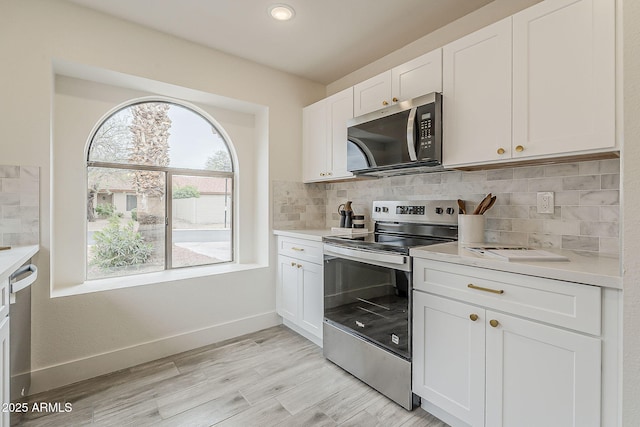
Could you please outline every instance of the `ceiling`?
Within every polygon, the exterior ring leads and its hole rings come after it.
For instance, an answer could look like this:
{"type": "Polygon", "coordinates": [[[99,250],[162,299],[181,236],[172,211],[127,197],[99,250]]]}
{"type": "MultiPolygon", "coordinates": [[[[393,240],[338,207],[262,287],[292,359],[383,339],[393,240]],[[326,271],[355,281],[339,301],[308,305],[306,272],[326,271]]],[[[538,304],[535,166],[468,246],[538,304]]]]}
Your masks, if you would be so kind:
{"type": "Polygon", "coordinates": [[[167,33],[280,70],[324,84],[330,83],[487,4],[493,0],[283,0],[295,9],[295,18],[285,22],[275,21],[266,13],[269,6],[281,0],[66,0],[71,2],[167,33]]]}

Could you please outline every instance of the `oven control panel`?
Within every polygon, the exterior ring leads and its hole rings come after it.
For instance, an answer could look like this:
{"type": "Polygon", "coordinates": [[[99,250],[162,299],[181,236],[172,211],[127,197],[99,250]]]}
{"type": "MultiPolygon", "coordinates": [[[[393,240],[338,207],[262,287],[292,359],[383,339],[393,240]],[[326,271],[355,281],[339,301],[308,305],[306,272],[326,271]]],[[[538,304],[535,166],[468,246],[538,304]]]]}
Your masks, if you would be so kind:
{"type": "Polygon", "coordinates": [[[458,208],[456,200],[428,200],[426,201],[374,201],[373,206],[372,219],[378,221],[393,221],[457,225],[458,208]]]}

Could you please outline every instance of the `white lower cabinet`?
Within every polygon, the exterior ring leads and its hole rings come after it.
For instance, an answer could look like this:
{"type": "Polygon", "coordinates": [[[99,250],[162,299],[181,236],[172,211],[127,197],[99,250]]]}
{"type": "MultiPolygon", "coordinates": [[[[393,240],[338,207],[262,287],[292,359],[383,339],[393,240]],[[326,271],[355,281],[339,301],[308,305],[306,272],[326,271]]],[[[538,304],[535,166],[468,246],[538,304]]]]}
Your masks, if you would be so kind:
{"type": "Polygon", "coordinates": [[[600,426],[601,370],[601,344],[600,339],[495,312],[486,311],[486,426],[600,426]]]}
{"type": "MultiPolygon", "coordinates": [[[[601,426],[602,370],[602,339],[593,336],[544,323],[544,318],[531,319],[520,317],[518,312],[508,313],[496,310],[532,302],[518,299],[518,293],[513,291],[518,275],[469,267],[453,266],[465,272],[458,277],[465,288],[478,293],[477,298],[471,293],[466,301],[461,301],[433,294],[448,286],[436,280],[443,275],[439,268],[450,269],[445,263],[414,260],[413,384],[413,391],[423,399],[423,406],[452,425],[480,427],[601,426]],[[497,277],[493,285],[485,283],[487,273],[497,277]],[[486,307],[477,303],[485,294],[490,295],[486,307]]],[[[559,285],[569,286],[558,291],[558,296],[574,301],[579,325],[581,316],[589,316],[579,308],[587,299],[574,299],[570,287],[575,286],[578,293],[583,285],[557,281],[559,285]]],[[[546,283],[541,283],[541,291],[547,294],[546,283]]],[[[553,300],[553,290],[548,297],[553,300]]]]}
{"type": "Polygon", "coordinates": [[[469,425],[476,426],[484,425],[485,339],[485,325],[483,321],[471,321],[469,316],[479,311],[472,306],[455,301],[416,291],[413,298],[414,309],[413,381],[413,392],[450,414],[469,425]]]}
{"type": "MultiPolygon", "coordinates": [[[[3,318],[0,324],[0,369],[2,369],[2,375],[0,381],[0,385],[1,401],[3,405],[8,405],[10,402],[10,383],[11,379],[10,370],[10,351],[9,347],[10,333],[10,325],[9,316],[3,318]]],[[[3,410],[0,416],[0,427],[9,427],[10,423],[10,412],[7,410],[3,410]]]]}
{"type": "Polygon", "coordinates": [[[322,337],[323,309],[323,286],[322,243],[290,238],[279,237],[278,273],[277,312],[285,319],[285,324],[310,339],[317,343],[321,343],[322,337]],[[300,253],[295,257],[290,255],[291,251],[300,253]]]}

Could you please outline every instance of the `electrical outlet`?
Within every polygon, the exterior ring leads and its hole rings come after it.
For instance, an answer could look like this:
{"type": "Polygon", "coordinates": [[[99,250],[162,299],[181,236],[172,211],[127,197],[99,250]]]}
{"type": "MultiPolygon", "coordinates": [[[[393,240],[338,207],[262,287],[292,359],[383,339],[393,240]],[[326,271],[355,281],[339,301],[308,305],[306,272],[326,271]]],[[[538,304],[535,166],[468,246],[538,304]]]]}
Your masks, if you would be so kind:
{"type": "Polygon", "coordinates": [[[537,192],[537,213],[547,213],[554,214],[554,192],[537,192]]]}

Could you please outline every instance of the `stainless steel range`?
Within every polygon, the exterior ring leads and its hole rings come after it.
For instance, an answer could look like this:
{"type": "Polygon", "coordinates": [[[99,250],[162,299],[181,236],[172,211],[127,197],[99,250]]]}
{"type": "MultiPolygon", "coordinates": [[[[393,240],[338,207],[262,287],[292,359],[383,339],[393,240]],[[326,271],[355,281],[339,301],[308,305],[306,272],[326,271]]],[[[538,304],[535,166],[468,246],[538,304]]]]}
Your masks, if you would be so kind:
{"type": "Polygon", "coordinates": [[[377,201],[373,203],[372,217],[375,222],[374,232],[361,235],[324,237],[324,311],[323,350],[325,357],[368,384],[407,409],[413,409],[418,403],[418,399],[411,391],[411,329],[412,262],[409,252],[410,248],[457,240],[457,201],[377,201]]]}

